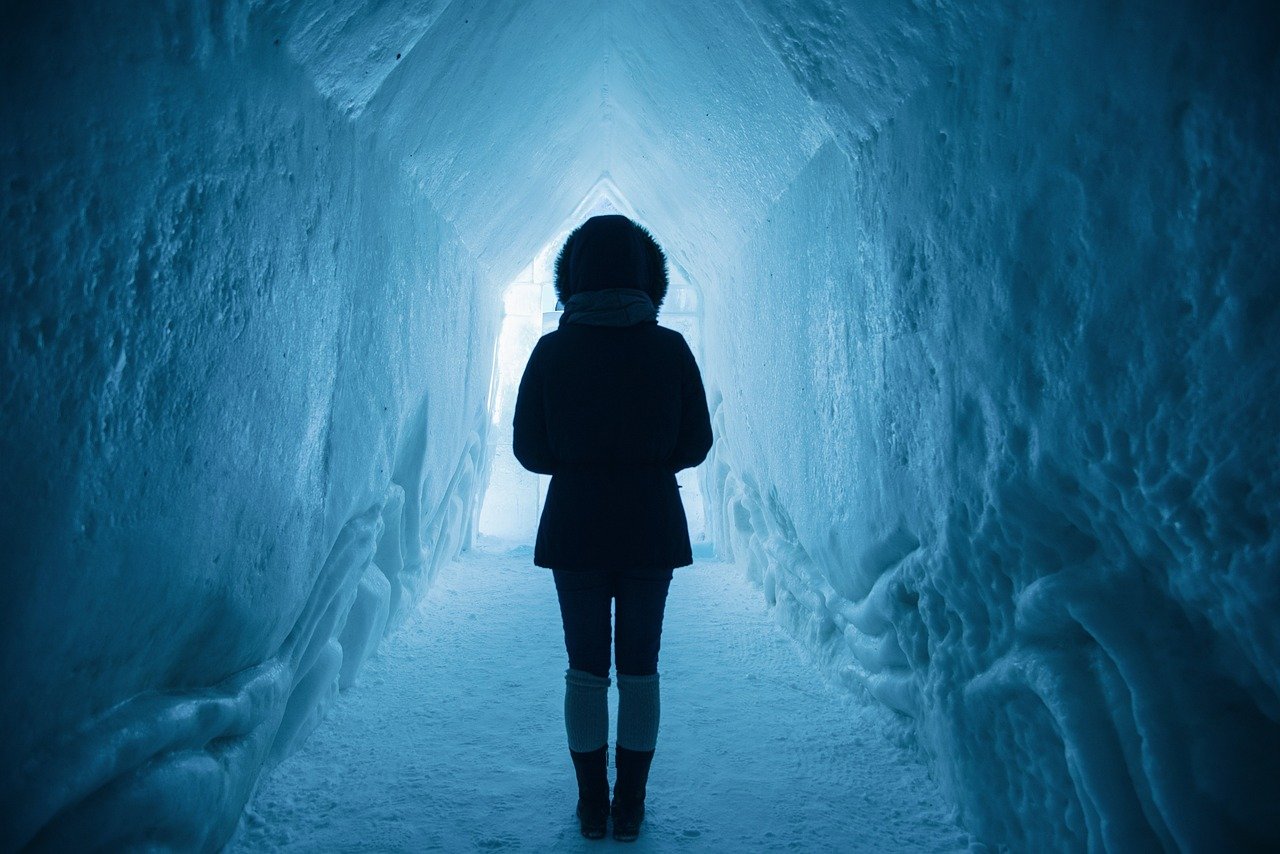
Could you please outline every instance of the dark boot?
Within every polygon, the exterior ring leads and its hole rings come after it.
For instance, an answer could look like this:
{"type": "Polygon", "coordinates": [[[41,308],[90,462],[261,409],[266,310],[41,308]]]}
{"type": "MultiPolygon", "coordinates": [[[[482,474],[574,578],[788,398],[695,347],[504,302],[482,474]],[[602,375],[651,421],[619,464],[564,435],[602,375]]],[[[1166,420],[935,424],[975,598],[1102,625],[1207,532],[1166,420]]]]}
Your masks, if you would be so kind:
{"type": "Polygon", "coordinates": [[[613,838],[619,841],[633,841],[638,837],[640,826],[644,817],[644,805],[647,781],[654,751],[636,751],[618,746],[616,750],[617,779],[615,784],[611,811],[614,823],[613,838]]]}
{"type": "Polygon", "coordinates": [[[609,811],[609,786],[607,772],[606,746],[587,752],[570,751],[576,774],[579,795],[576,811],[582,835],[589,839],[603,839],[606,834],[609,811]]]}

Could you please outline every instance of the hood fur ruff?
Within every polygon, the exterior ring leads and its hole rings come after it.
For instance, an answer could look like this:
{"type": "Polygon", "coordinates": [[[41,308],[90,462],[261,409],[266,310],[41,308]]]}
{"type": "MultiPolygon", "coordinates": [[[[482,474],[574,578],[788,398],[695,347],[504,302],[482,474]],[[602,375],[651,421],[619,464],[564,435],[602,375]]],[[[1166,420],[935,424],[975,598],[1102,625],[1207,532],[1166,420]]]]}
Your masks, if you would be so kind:
{"type": "Polygon", "coordinates": [[[560,302],[564,305],[574,293],[620,288],[633,288],[647,293],[656,308],[660,306],[668,288],[668,275],[665,254],[648,231],[625,216],[610,214],[590,218],[569,235],[556,260],[554,286],[560,302]]]}

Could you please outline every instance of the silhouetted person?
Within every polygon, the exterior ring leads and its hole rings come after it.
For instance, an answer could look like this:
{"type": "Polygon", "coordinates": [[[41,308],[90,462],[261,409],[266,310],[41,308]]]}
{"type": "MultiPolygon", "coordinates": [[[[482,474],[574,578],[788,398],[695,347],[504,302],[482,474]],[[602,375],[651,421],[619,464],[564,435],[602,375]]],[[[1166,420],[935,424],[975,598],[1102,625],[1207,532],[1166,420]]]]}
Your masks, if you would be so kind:
{"type": "Polygon", "coordinates": [[[649,233],[622,215],[592,217],[570,235],[556,261],[555,286],[564,308],[558,329],[543,336],[534,348],[520,385],[514,416],[514,455],[528,470],[552,476],[538,530],[534,563],[553,569],[568,653],[564,718],[579,791],[577,814],[584,837],[603,838],[611,811],[616,840],[635,840],[644,814],[645,789],[659,724],[658,654],[665,603],[673,569],[692,563],[688,528],[675,477],[679,470],[700,464],[713,441],[704,390],[694,356],[680,333],[657,326],[656,313],[668,287],[665,257],[649,233]],[[616,782],[610,807],[606,760],[612,600],[616,600],[616,657],[619,704],[616,741],[616,782]]]}

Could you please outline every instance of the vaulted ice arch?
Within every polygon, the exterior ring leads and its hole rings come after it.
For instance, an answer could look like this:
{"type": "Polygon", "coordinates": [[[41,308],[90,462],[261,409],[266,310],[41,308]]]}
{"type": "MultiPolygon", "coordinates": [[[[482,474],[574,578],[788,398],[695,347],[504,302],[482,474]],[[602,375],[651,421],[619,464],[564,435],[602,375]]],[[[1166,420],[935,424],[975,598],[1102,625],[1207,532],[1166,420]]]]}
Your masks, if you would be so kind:
{"type": "Polygon", "coordinates": [[[777,55],[748,8],[729,3],[697,13],[678,3],[568,1],[561,3],[385,3],[371,21],[341,4],[283,3],[265,19],[320,93],[402,167],[500,281],[505,281],[605,175],[640,215],[662,234],[681,263],[693,270],[713,246],[732,246],[740,240],[745,224],[758,220],[832,133],[818,108],[777,55]]]}

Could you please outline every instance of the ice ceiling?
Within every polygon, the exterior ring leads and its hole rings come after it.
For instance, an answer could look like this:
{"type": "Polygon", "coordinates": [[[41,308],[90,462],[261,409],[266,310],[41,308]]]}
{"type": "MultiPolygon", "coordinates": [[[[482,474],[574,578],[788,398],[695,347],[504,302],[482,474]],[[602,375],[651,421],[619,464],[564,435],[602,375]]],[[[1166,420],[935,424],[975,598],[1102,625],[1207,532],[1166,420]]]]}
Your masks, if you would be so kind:
{"type": "MultiPolygon", "coordinates": [[[[295,3],[278,11],[283,44],[333,105],[370,133],[436,205],[501,282],[516,272],[605,175],[638,212],[678,243],[683,253],[734,238],[742,222],[757,220],[831,134],[821,113],[760,31],[755,9],[726,5],[699,15],[674,4],[571,2],[555,4],[386,3],[373,14],[342,4],[295,3]]],[[[924,82],[918,72],[910,79],[885,81],[884,88],[907,90],[924,82]]]]}
{"type": "Polygon", "coordinates": [[[487,404],[504,287],[605,182],[664,244],[702,296],[702,353],[718,443],[701,473],[716,547],[756,580],[777,616],[847,683],[895,709],[975,836],[1017,850],[1150,850],[1274,845],[1280,744],[1279,525],[1280,336],[1275,12],[1262,2],[1145,3],[762,2],[247,2],[8,4],[3,13],[3,394],[4,538],[1,845],[218,848],[231,832],[257,777],[303,741],[414,598],[471,537],[491,441],[487,404]]]}

